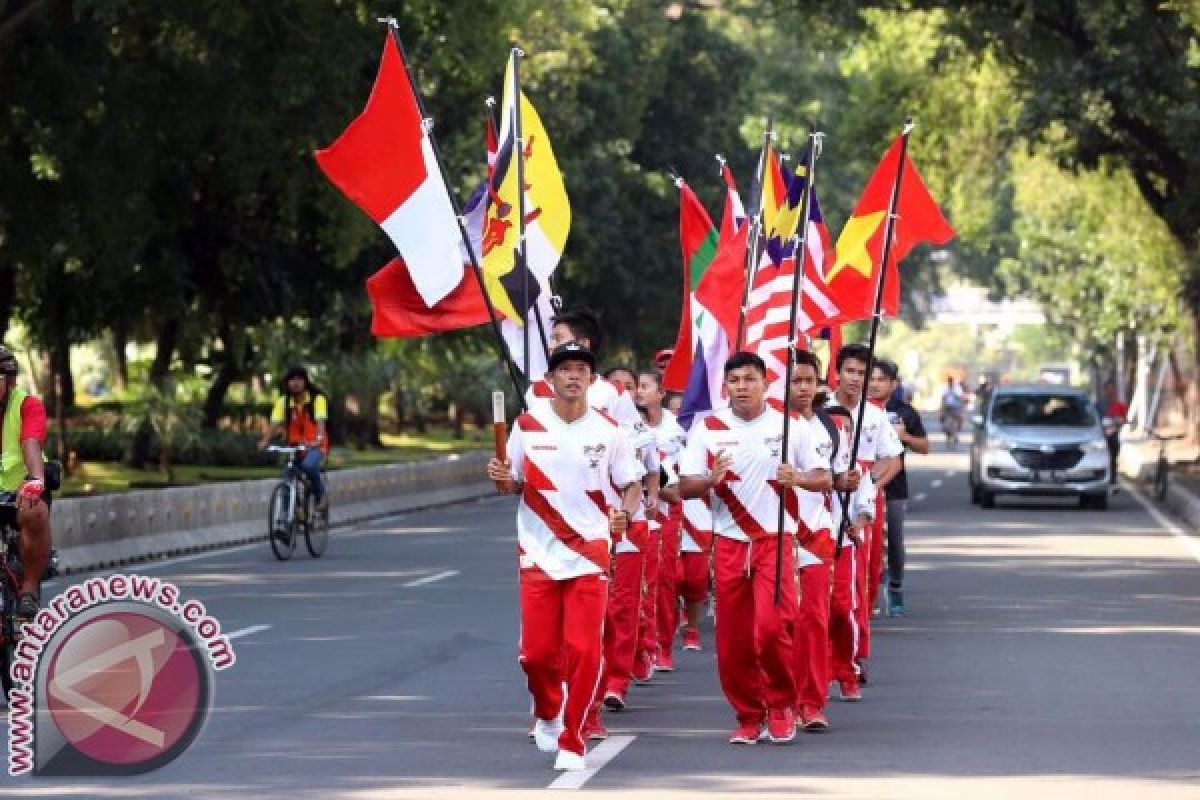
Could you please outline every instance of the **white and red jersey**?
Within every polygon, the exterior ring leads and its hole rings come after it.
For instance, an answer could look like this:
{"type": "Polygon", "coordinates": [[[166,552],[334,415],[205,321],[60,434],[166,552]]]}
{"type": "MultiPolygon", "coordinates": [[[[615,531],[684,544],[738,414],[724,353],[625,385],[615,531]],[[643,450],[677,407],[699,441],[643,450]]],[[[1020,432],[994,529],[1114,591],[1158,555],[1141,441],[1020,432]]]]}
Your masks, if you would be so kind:
{"type": "MultiPolygon", "coordinates": [[[[647,475],[659,475],[660,461],[653,431],[640,421],[631,430],[622,427],[621,431],[627,438],[633,450],[635,459],[643,468],[643,477],[647,475]]],[[[613,551],[620,553],[639,552],[638,548],[631,537],[621,537],[613,551]]],[[[633,523],[647,522],[644,492],[631,519],[633,523]]],[[[657,525],[657,521],[651,521],[652,525],[657,525]]]]}
{"type": "MultiPolygon", "coordinates": [[[[733,463],[722,481],[713,488],[712,508],[715,534],[740,541],[758,539],[777,535],[780,497],[776,477],[781,461],[784,416],[768,406],[757,418],[748,421],[741,419],[728,408],[720,410],[693,427],[681,461],[680,472],[682,476],[707,476],[721,451],[729,454],[733,463]]],[[[811,428],[803,423],[791,426],[787,462],[803,471],[828,467],[828,459],[822,461],[815,448],[811,428]]],[[[798,499],[795,492],[785,492],[788,513],[784,514],[784,533],[795,534],[797,529],[798,499]]]]}
{"type": "MultiPolygon", "coordinates": [[[[653,434],[663,472],[667,475],[667,480],[663,485],[664,487],[676,484],[678,475],[677,469],[678,457],[686,443],[687,434],[678,423],[676,417],[669,410],[663,409],[659,424],[655,427],[646,420],[645,425],[653,434]]],[[[661,526],[660,520],[651,520],[651,528],[655,529],[661,526]]],[[[667,508],[660,503],[660,516],[665,517],[667,508]]]]}
{"type": "Polygon", "coordinates": [[[536,566],[556,581],[608,572],[610,543],[609,510],[620,506],[619,489],[637,481],[644,475],[625,436],[614,421],[591,409],[575,422],[565,422],[547,403],[519,416],[508,440],[507,452],[514,478],[524,483],[517,518],[518,550],[522,567],[536,566]]]}
{"type": "MultiPolygon", "coordinates": [[[[608,415],[624,428],[632,428],[642,420],[631,396],[624,388],[597,376],[589,386],[587,392],[587,401],[589,406],[608,415]]],[[[526,392],[526,406],[531,410],[539,406],[548,406],[555,396],[554,389],[544,377],[532,383],[526,392]]]]}
{"type": "MultiPolygon", "coordinates": [[[[877,460],[901,455],[905,451],[883,408],[868,401],[864,408],[862,429],[857,456],[859,463],[865,470],[869,470],[877,460]]],[[[857,425],[859,411],[857,402],[849,409],[857,425]]],[[[828,405],[839,405],[835,395],[830,398],[828,405]]],[[[851,445],[847,447],[847,458],[853,439],[851,433],[851,445]]]]}
{"type": "MultiPolygon", "coordinates": [[[[829,492],[813,492],[797,488],[800,518],[809,533],[831,537],[836,535],[830,510],[831,501],[829,492]]],[[[796,423],[807,424],[814,442],[813,447],[824,464],[823,469],[832,469],[832,462],[834,446],[828,430],[819,418],[815,414],[809,418],[799,418],[796,423]]],[[[797,553],[798,560],[796,566],[800,568],[813,564],[820,563],[820,559],[800,546],[797,553]]],[[[846,448],[839,446],[838,451],[839,457],[846,448]]]]}

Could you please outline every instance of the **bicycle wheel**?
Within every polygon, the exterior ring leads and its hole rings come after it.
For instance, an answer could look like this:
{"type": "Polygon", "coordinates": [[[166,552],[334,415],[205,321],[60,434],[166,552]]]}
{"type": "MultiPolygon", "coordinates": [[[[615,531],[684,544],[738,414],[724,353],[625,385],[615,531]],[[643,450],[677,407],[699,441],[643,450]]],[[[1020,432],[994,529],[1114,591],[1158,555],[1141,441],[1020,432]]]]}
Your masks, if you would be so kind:
{"type": "Polygon", "coordinates": [[[306,515],[305,536],[305,543],[310,556],[317,558],[321,557],[327,548],[329,537],[329,510],[319,511],[315,508],[311,495],[307,495],[305,500],[310,513],[306,515]]]}
{"type": "Polygon", "coordinates": [[[272,551],[278,560],[286,560],[290,558],[296,547],[296,539],[293,529],[292,520],[288,519],[288,508],[291,497],[291,488],[285,483],[280,483],[272,492],[269,508],[269,538],[272,551]]]}
{"type": "Polygon", "coordinates": [[[1169,469],[1165,459],[1160,459],[1155,472],[1154,487],[1154,497],[1159,502],[1165,502],[1168,489],[1168,477],[1169,469]]]}

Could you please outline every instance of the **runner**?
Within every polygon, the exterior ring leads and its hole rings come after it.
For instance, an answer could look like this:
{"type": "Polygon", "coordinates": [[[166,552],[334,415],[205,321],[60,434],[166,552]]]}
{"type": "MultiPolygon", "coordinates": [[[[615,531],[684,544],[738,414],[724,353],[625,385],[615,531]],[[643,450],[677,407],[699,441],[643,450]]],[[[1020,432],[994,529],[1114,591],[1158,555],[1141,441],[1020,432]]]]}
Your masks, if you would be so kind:
{"type": "Polygon", "coordinates": [[[602,643],[611,539],[624,536],[639,498],[642,470],[616,424],[588,407],[586,392],[594,377],[595,359],[590,350],[572,342],[556,348],[550,356],[548,377],[555,397],[519,417],[508,440],[506,460],[490,459],[486,472],[500,492],[521,494],[517,518],[521,619],[519,657],[534,702],[534,739],[540,751],[557,753],[556,770],[586,770],[583,729],[588,708],[602,672],[602,643]]]}
{"type": "MultiPolygon", "coordinates": [[[[887,564],[888,585],[887,608],[889,616],[901,616],[906,612],[903,597],[903,584],[906,555],[904,536],[904,525],[909,494],[904,455],[901,455],[901,470],[886,486],[887,564]]],[[[899,439],[906,449],[918,454],[928,454],[930,446],[928,436],[918,412],[905,400],[899,399],[897,389],[900,385],[898,369],[894,361],[880,360],[873,371],[872,384],[887,382],[879,388],[889,393],[886,410],[899,439]]]]}
{"type": "MultiPolygon", "coordinates": [[[[801,529],[797,551],[798,604],[795,635],[795,673],[797,685],[796,713],[798,726],[807,732],[819,733],[828,730],[829,724],[825,714],[830,680],[830,596],[837,536],[830,511],[833,499],[831,492],[815,492],[799,490],[801,529]]],[[[790,411],[810,427],[818,454],[831,461],[835,486],[854,490],[858,483],[858,471],[850,470],[849,447],[834,419],[823,410],[815,410],[814,401],[821,369],[820,359],[811,352],[797,350],[789,401],[790,411]]]]}
{"type": "MultiPolygon", "coordinates": [[[[886,417],[886,413],[879,405],[868,402],[864,408],[858,454],[859,465],[864,472],[870,472],[876,492],[877,507],[872,515],[872,528],[866,534],[861,547],[856,548],[857,567],[856,572],[857,611],[859,623],[858,651],[855,658],[861,683],[865,684],[868,678],[867,665],[870,654],[871,585],[876,585],[875,596],[882,578],[883,522],[884,512],[882,491],[899,470],[903,447],[886,417]]],[[[871,354],[866,345],[849,343],[839,350],[835,363],[838,374],[838,384],[832,401],[854,414],[856,425],[860,399],[865,388],[867,364],[871,354]]]]}
{"type": "MultiPolygon", "coordinates": [[[[681,546],[680,531],[682,511],[676,487],[667,488],[665,480],[659,497],[670,502],[660,503],[661,542],[656,591],[656,622],[657,650],[656,668],[667,673],[674,670],[673,650],[679,615],[679,589],[681,566],[681,546]]],[[[677,475],[676,467],[680,453],[686,442],[686,433],[678,424],[674,415],[662,407],[664,395],[658,371],[644,371],[639,374],[636,395],[638,407],[648,428],[653,432],[663,467],[663,474],[669,480],[677,475]]]]}
{"type": "MultiPolygon", "coordinates": [[[[830,658],[829,671],[842,701],[855,702],[862,700],[860,686],[860,669],[855,660],[862,632],[861,617],[859,613],[861,582],[858,578],[862,562],[858,554],[870,529],[876,506],[875,501],[876,492],[869,471],[855,472],[838,487],[839,491],[851,491],[848,505],[850,522],[843,540],[843,547],[834,564],[833,585],[830,601],[830,658]]],[[[840,406],[835,405],[825,408],[839,430],[839,469],[849,469],[852,444],[853,425],[851,412],[840,406]]],[[[843,519],[841,495],[835,493],[832,499],[832,529],[836,536],[843,519]]]]}
{"type": "Polygon", "coordinates": [[[827,462],[820,458],[808,425],[792,425],[787,454],[782,453],[783,414],[766,406],[766,367],[757,355],[739,351],[725,363],[725,385],[731,404],[692,429],[681,462],[681,494],[695,499],[713,491],[715,530],[714,559],[717,611],[716,630],[718,671],[722,688],[736,714],[738,725],[728,741],[737,744],[754,744],[761,738],[765,721],[767,739],[778,744],[794,740],[796,687],[792,665],[794,658],[792,637],[796,608],[794,552],[796,525],[793,487],[822,492],[832,486],[827,462]],[[791,507],[785,515],[782,574],[780,603],[775,602],[780,493],[791,507]]]}

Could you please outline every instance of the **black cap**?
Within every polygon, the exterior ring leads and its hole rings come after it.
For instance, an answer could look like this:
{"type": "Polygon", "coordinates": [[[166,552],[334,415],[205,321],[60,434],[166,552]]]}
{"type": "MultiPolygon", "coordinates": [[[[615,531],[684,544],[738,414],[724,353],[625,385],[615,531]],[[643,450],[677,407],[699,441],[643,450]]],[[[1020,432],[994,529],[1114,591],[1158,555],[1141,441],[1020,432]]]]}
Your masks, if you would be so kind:
{"type": "Polygon", "coordinates": [[[548,363],[549,370],[554,370],[562,363],[573,360],[587,363],[592,370],[596,370],[596,360],[594,354],[586,347],[576,341],[570,341],[558,346],[551,352],[548,363]]]}

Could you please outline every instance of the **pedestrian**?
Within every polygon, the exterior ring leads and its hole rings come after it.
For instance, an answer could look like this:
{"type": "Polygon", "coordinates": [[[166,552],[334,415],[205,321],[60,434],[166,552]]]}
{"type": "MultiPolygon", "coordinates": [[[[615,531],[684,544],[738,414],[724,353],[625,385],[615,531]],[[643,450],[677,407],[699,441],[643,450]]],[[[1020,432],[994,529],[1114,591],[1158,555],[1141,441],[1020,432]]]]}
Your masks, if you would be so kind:
{"type": "Polygon", "coordinates": [[[501,492],[520,494],[517,521],[521,618],[519,656],[533,700],[535,744],[544,752],[557,752],[556,770],[586,770],[584,723],[602,668],[602,638],[607,597],[611,540],[624,537],[640,497],[639,481],[643,472],[623,433],[612,420],[588,407],[587,392],[594,379],[595,357],[587,348],[573,342],[557,346],[550,356],[547,376],[554,397],[520,416],[513,427],[504,460],[490,459],[486,473],[501,492]]]}
{"type": "MultiPolygon", "coordinates": [[[[903,453],[900,458],[900,470],[885,487],[887,555],[887,611],[889,616],[902,616],[906,611],[903,598],[904,573],[906,558],[904,527],[909,495],[905,458],[903,453]]],[[[888,418],[905,450],[924,455],[929,453],[930,445],[927,433],[919,413],[907,402],[896,398],[895,387],[900,384],[898,367],[892,360],[878,360],[873,371],[872,384],[878,383],[881,391],[887,392],[890,396],[885,408],[888,418]]]]}
{"type": "Polygon", "coordinates": [[[883,531],[884,504],[882,491],[899,470],[903,448],[888,420],[880,400],[865,403],[861,420],[858,416],[862,393],[867,390],[867,368],[872,355],[866,345],[849,343],[839,350],[835,363],[839,381],[831,401],[852,412],[855,425],[862,427],[857,454],[859,466],[864,472],[870,472],[875,487],[877,507],[872,515],[872,528],[868,530],[861,547],[856,548],[856,557],[860,560],[856,570],[858,598],[856,604],[859,621],[858,651],[855,659],[861,684],[868,681],[867,663],[870,657],[870,620],[873,608],[872,599],[878,600],[878,585],[882,579],[883,531]]]}
{"type": "Polygon", "coordinates": [[[1118,458],[1121,446],[1120,439],[1120,432],[1127,421],[1128,411],[1128,406],[1120,399],[1115,382],[1108,379],[1104,384],[1103,425],[1110,456],[1110,483],[1115,484],[1117,480],[1118,470],[1118,458]]]}
{"type": "Polygon", "coordinates": [[[763,734],[774,743],[787,743],[795,737],[795,691],[793,639],[796,601],[794,554],[796,526],[793,488],[822,492],[832,484],[827,463],[821,460],[807,425],[792,425],[786,453],[783,448],[784,415],[766,405],[766,366],[758,355],[739,351],[724,364],[724,384],[731,403],[692,428],[680,467],[682,496],[696,498],[713,493],[717,664],[721,686],[736,715],[738,724],[728,741],[737,744],[755,744],[763,734]],[[785,498],[791,513],[783,514],[783,542],[778,541],[779,511],[785,498]],[[783,575],[776,604],[776,567],[783,575]]]}

